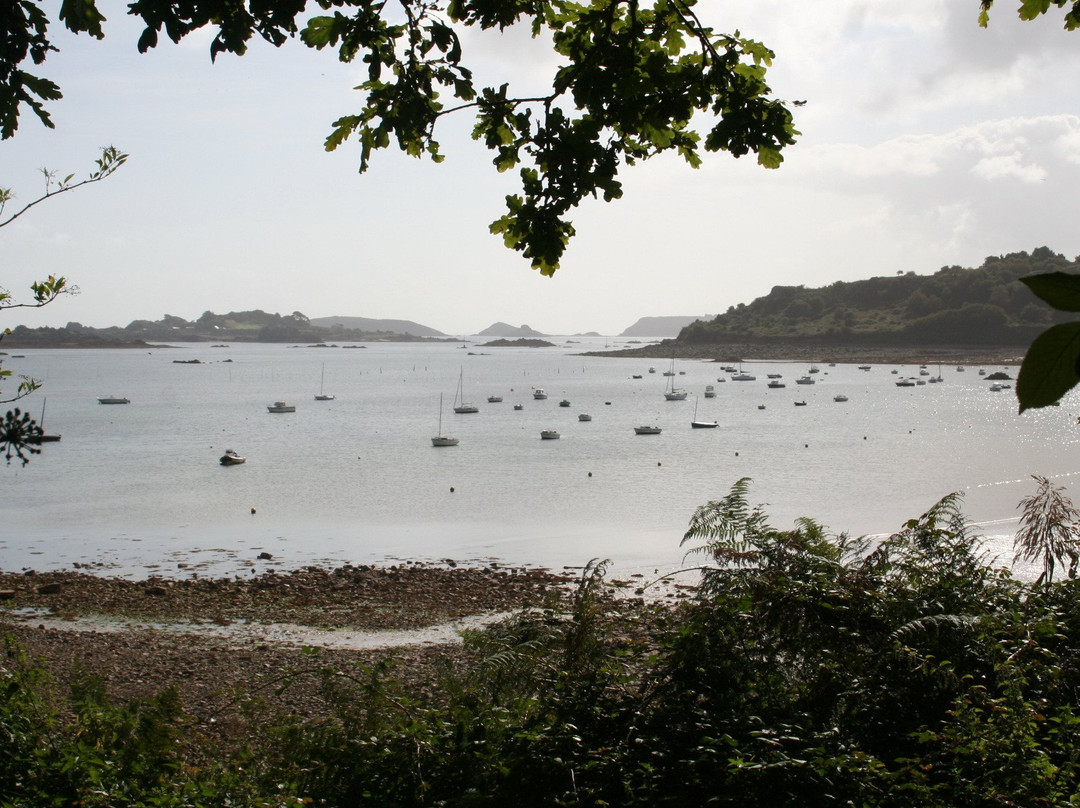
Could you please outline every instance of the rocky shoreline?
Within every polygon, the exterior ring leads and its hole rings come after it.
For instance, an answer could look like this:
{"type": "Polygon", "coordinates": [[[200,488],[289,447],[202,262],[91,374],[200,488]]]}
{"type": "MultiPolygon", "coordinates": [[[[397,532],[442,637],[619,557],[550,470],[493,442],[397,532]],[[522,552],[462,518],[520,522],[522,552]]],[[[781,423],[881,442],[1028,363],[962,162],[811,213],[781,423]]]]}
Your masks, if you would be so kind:
{"type": "MultiPolygon", "coordinates": [[[[79,572],[0,572],[0,636],[11,639],[47,672],[62,698],[78,673],[89,673],[101,679],[108,695],[118,703],[147,698],[175,686],[189,715],[202,728],[226,736],[249,731],[240,706],[271,695],[270,711],[280,715],[315,716],[327,708],[314,679],[326,668],[348,670],[392,659],[409,682],[422,689],[433,678],[436,667],[464,654],[460,642],[423,640],[380,648],[343,648],[317,638],[356,633],[407,632],[520,609],[554,605],[563,600],[580,574],[576,569],[557,572],[537,568],[463,567],[412,564],[386,567],[345,566],[334,569],[308,567],[290,572],[270,572],[249,578],[168,580],[156,577],[138,581],[79,572]],[[256,628],[287,625],[293,630],[271,635],[256,628]],[[286,673],[299,684],[282,690],[279,685],[286,673]]],[[[10,648],[0,655],[0,671],[16,662],[10,648]]]]}

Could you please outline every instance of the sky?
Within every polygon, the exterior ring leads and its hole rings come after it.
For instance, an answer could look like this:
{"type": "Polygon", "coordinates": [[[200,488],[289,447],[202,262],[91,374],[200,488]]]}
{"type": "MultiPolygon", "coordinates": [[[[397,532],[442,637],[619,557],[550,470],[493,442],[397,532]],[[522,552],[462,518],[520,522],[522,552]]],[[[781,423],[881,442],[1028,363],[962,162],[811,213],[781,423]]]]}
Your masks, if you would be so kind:
{"type": "MultiPolygon", "coordinates": [[[[25,111],[16,137],[0,143],[0,185],[17,194],[6,214],[43,190],[42,168],[85,176],[102,146],[115,144],[131,158],[112,178],[43,203],[0,232],[0,287],[27,302],[31,281],[61,274],[81,290],[44,308],[2,311],[0,327],[80,324],[103,327],[172,315],[194,320],[203,313],[245,310],[412,320],[450,335],[473,334],[500,320],[551,334],[618,334],[644,316],[710,316],[768,293],[774,285],[819,286],[908,271],[927,276],[944,266],[978,267],[987,256],[1047,247],[1072,259],[1080,253],[1076,200],[1080,182],[1080,33],[1065,33],[1058,10],[1030,23],[1017,20],[1014,3],[997,3],[988,30],[977,26],[978,0],[815,0],[701,0],[697,11],[705,24],[761,40],[777,54],[767,78],[776,98],[807,101],[794,110],[799,139],[777,171],[763,169],[751,158],[709,153],[699,170],[667,156],[623,171],[624,197],[612,203],[589,199],[571,214],[577,232],[554,278],[543,277],[489,232],[517,178],[495,173],[488,150],[471,140],[466,117],[440,124],[444,164],[378,151],[369,172],[358,174],[359,146],[352,140],[329,154],[322,143],[336,117],[359,110],[363,69],[292,41],[279,50],[257,42],[243,58],[223,54],[211,65],[208,35],[138,54],[139,24],[108,8],[104,42],[50,28],[59,48],[38,71],[60,84],[65,98],[48,105],[57,129],[49,131],[25,111]]],[[[541,44],[514,29],[504,34],[464,33],[465,54],[481,81],[540,91],[555,62],[541,44]]],[[[56,20],[59,1],[42,3],[56,20]]]]}

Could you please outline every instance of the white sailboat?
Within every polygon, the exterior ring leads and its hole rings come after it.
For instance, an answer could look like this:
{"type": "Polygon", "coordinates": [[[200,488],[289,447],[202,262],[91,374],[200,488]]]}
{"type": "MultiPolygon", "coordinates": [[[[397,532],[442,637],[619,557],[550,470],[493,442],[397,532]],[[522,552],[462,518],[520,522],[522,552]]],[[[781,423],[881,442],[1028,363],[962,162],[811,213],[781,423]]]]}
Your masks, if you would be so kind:
{"type": "Polygon", "coordinates": [[[459,385],[455,396],[454,413],[463,414],[478,413],[478,408],[474,405],[465,401],[463,397],[463,370],[459,376],[459,385]]]}
{"type": "Polygon", "coordinates": [[[449,436],[442,433],[441,425],[443,406],[443,395],[440,393],[439,418],[439,426],[437,435],[431,438],[433,447],[453,446],[458,445],[459,441],[456,437],[449,436]]]}
{"type": "Polygon", "coordinates": [[[668,391],[664,394],[667,401],[678,401],[685,400],[688,394],[685,390],[675,387],[674,382],[675,373],[674,372],[674,355],[671,361],[671,370],[666,375],[670,377],[670,383],[668,391]]]}
{"type": "Polygon", "coordinates": [[[325,363],[323,363],[320,385],[320,393],[314,396],[315,400],[320,401],[327,401],[334,400],[335,396],[331,394],[324,394],[325,363]]]}

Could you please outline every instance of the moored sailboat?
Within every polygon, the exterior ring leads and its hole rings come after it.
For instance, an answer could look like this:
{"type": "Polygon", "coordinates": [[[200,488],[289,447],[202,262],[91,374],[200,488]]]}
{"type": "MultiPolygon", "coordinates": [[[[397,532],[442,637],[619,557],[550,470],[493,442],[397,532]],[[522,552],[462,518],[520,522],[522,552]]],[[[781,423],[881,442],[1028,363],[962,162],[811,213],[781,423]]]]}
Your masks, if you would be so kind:
{"type": "Polygon", "coordinates": [[[707,428],[714,428],[718,427],[718,422],[714,421],[710,422],[706,421],[699,421],[697,418],[697,400],[695,400],[695,408],[693,420],[691,422],[691,426],[696,429],[707,428]]]}
{"type": "Polygon", "coordinates": [[[478,408],[474,405],[464,400],[463,393],[463,369],[459,375],[459,385],[455,397],[454,412],[460,414],[469,414],[478,412],[478,408]]]}
{"type": "Polygon", "coordinates": [[[335,396],[331,394],[325,394],[324,391],[325,367],[325,363],[323,363],[320,384],[320,393],[314,396],[315,400],[320,401],[327,401],[334,400],[335,396]]]}
{"type": "Polygon", "coordinates": [[[671,370],[664,374],[670,377],[669,389],[664,394],[666,400],[671,401],[678,401],[685,400],[688,394],[685,390],[675,387],[674,382],[675,373],[674,370],[674,355],[671,361],[671,370]]]}
{"type": "Polygon", "coordinates": [[[443,404],[443,395],[440,393],[439,418],[439,425],[437,435],[431,438],[433,447],[456,446],[459,442],[458,438],[443,434],[441,427],[443,404]]]}

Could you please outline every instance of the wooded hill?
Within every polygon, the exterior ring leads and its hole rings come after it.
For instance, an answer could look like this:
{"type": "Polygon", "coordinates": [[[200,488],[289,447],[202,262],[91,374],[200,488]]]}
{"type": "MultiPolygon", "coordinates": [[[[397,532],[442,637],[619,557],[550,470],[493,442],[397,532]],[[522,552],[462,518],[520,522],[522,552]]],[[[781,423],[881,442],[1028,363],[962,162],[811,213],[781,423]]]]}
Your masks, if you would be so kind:
{"type": "Polygon", "coordinates": [[[1031,253],[1021,252],[986,258],[981,267],[973,269],[947,265],[929,277],[909,273],[851,282],[837,282],[825,287],[777,286],[767,295],[747,304],[738,304],[710,321],[698,321],[681,330],[679,341],[694,344],[711,344],[747,340],[815,339],[825,343],[911,345],[943,344],[966,345],[1026,345],[1050,324],[1069,320],[1069,314],[1055,311],[1037,299],[1018,279],[1031,274],[1059,271],[1078,272],[1080,265],[1042,246],[1031,253]]]}

